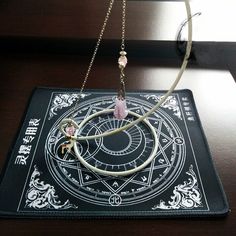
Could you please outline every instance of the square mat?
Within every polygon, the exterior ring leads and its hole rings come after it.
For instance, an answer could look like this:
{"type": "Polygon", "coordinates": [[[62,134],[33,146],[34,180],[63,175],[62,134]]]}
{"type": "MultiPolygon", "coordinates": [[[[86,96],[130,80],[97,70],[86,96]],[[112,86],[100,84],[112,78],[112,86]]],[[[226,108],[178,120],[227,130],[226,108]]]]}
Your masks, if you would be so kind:
{"type": "MultiPolygon", "coordinates": [[[[86,90],[82,95],[79,106],[74,109],[74,105],[78,96],[78,89],[36,88],[32,96],[24,120],[1,177],[0,190],[0,217],[40,218],[138,218],[223,216],[228,213],[228,204],[220,182],[214,167],[205,136],[198,115],[191,91],[187,90],[175,91],[158,110],[148,117],[149,123],[153,126],[158,138],[158,148],[152,162],[143,170],[131,175],[123,177],[112,177],[99,175],[85,168],[79,161],[74,151],[61,153],[61,145],[67,141],[58,129],[58,125],[63,118],[73,116],[78,123],[93,113],[107,109],[113,109],[116,93],[112,91],[92,90],[86,90]]],[[[87,162],[101,169],[117,171],[127,170],[139,165],[147,158],[154,145],[152,133],[144,123],[140,123],[124,131],[109,137],[77,143],[78,148],[87,162]]],[[[165,91],[138,91],[128,93],[126,98],[128,109],[139,115],[143,115],[160,100],[165,91]]],[[[117,128],[129,123],[136,118],[129,116],[123,120],[116,120],[111,113],[89,121],[82,129],[81,135],[88,135],[97,134],[117,128]]]]}

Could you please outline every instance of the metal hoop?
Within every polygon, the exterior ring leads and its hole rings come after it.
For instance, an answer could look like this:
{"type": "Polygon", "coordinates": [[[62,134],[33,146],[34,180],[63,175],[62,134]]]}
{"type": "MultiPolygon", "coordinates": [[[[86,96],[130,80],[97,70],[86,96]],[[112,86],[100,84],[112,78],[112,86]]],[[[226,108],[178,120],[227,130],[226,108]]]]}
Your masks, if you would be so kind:
{"type": "MultiPolygon", "coordinates": [[[[76,142],[74,142],[74,150],[76,155],[81,163],[87,168],[99,174],[109,176],[115,176],[115,177],[119,176],[123,176],[130,175],[139,171],[146,167],[154,158],[156,154],[158,147],[158,140],[156,132],[154,128],[147,119],[145,119],[141,122],[145,123],[151,131],[152,134],[154,138],[153,140],[154,142],[154,146],[152,151],[150,155],[146,161],[139,166],[132,169],[131,170],[115,172],[113,171],[108,171],[100,169],[89,164],[81,155],[78,149],[76,142]]],[[[90,120],[100,115],[112,113],[114,112],[114,109],[109,109],[98,112],[97,112],[89,116],[84,120],[80,123],[78,129],[76,130],[75,137],[77,137],[79,132],[84,125],[90,120]]],[[[140,118],[141,116],[131,111],[130,110],[128,114],[137,118],[140,118]]]]}

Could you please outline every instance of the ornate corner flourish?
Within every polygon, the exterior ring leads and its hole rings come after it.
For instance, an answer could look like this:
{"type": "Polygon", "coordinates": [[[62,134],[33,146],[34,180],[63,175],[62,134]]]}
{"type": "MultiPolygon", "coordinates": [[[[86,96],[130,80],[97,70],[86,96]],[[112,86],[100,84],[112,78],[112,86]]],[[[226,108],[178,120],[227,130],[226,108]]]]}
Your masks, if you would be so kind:
{"type": "MultiPolygon", "coordinates": [[[[169,96],[166,100],[161,106],[161,107],[166,108],[173,111],[174,112],[173,114],[181,120],[182,120],[181,112],[180,109],[179,104],[175,96],[169,96]]],[[[147,94],[143,95],[139,95],[141,96],[147,99],[147,100],[151,99],[155,101],[155,102],[159,102],[163,97],[163,95],[157,95],[151,94],[153,95],[147,94]]]]}
{"type": "MultiPolygon", "coordinates": [[[[57,115],[57,111],[63,108],[71,106],[78,98],[79,96],[79,94],[71,93],[73,94],[62,93],[64,94],[59,94],[55,96],[52,102],[52,104],[49,113],[49,119],[48,117],[49,121],[53,116],[57,115]]],[[[91,94],[81,94],[81,96],[80,96],[82,99],[90,95],[91,94]]]]}
{"type": "Polygon", "coordinates": [[[63,210],[70,208],[76,208],[78,207],[73,204],[71,204],[69,200],[67,200],[63,203],[62,204],[60,200],[56,200],[58,199],[58,195],[56,195],[55,190],[55,189],[51,184],[46,184],[38,178],[40,176],[40,172],[39,172],[37,167],[35,166],[34,165],[34,170],[31,176],[30,182],[29,184],[29,188],[26,194],[26,202],[25,207],[37,209],[36,210],[50,209],[63,210]]]}
{"type": "Polygon", "coordinates": [[[182,184],[180,184],[174,188],[173,193],[174,195],[170,197],[173,200],[168,201],[168,205],[165,201],[161,200],[160,199],[160,203],[151,208],[153,209],[152,210],[160,209],[164,210],[177,209],[191,209],[195,208],[202,207],[202,203],[201,198],[202,200],[202,195],[198,186],[197,177],[194,171],[193,172],[193,167],[192,165],[189,167],[189,171],[186,172],[186,174],[191,176],[191,178],[190,178],[182,184]]]}

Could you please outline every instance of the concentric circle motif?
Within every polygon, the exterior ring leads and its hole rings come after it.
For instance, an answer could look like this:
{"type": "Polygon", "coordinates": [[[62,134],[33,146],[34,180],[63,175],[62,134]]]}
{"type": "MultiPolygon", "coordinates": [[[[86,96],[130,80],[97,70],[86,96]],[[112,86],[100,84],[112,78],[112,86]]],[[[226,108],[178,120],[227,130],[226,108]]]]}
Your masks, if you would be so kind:
{"type": "MultiPolygon", "coordinates": [[[[131,175],[123,177],[116,177],[102,176],[92,172],[84,167],[79,161],[74,152],[68,152],[62,155],[59,149],[61,144],[66,141],[62,134],[58,130],[58,126],[61,120],[72,113],[71,109],[58,118],[48,135],[45,146],[45,157],[48,168],[55,181],[66,191],[75,197],[93,204],[112,207],[119,206],[133,205],[145,201],[149,200],[161,193],[177,178],[182,169],[186,155],[186,149],[183,135],[174,120],[161,108],[147,119],[154,128],[159,140],[159,145],[154,160],[145,168],[141,171],[131,175]]],[[[90,164],[104,170],[111,171],[123,171],[131,169],[142,164],[149,156],[153,149],[154,144],[153,140],[153,136],[148,126],[141,122],[133,127],[114,135],[93,140],[77,142],[77,148],[85,160],[90,164]]],[[[129,116],[123,120],[117,120],[110,114],[106,114],[95,118],[86,123],[82,128],[80,135],[87,136],[99,134],[125,125],[133,121],[136,117],[129,116]]],[[[81,103],[76,114],[74,114],[74,118],[78,124],[89,116],[104,109],[111,109],[115,107],[111,96],[105,96],[99,98],[91,99],[81,103]]],[[[143,116],[153,105],[145,100],[132,97],[126,97],[129,110],[143,116]]]]}

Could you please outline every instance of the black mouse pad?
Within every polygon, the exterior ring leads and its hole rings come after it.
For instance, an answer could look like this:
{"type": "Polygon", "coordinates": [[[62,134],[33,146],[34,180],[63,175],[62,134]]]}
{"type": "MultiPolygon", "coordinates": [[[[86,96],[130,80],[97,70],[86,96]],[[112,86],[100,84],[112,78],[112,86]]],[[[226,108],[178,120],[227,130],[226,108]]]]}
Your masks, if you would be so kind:
{"type": "MultiPolygon", "coordinates": [[[[213,165],[212,160],[196,109],[191,91],[187,90],[175,91],[156,112],[151,115],[147,119],[154,129],[158,138],[158,147],[153,160],[147,167],[137,173],[123,177],[112,177],[99,175],[85,168],[78,159],[73,149],[69,152],[61,153],[61,145],[67,141],[58,129],[59,122],[64,118],[71,116],[79,123],[90,115],[102,110],[114,108],[115,92],[99,90],[87,90],[82,94],[79,105],[73,108],[78,96],[78,90],[68,89],[37,88],[32,95],[24,120],[1,177],[0,192],[0,217],[47,218],[115,218],[182,217],[223,216],[227,214],[228,208],[227,200],[213,165]]],[[[154,144],[152,131],[142,122],[116,135],[89,141],[77,142],[78,149],[85,160],[92,165],[108,171],[122,171],[134,168],[142,163],[150,154],[154,144]]],[[[143,115],[162,98],[164,91],[138,91],[128,93],[126,97],[128,109],[139,115],[143,115]]],[[[122,126],[131,122],[136,118],[130,115],[122,121],[113,117],[113,114],[107,114],[89,121],[82,129],[81,135],[85,136],[102,133],[122,126]]]]}

